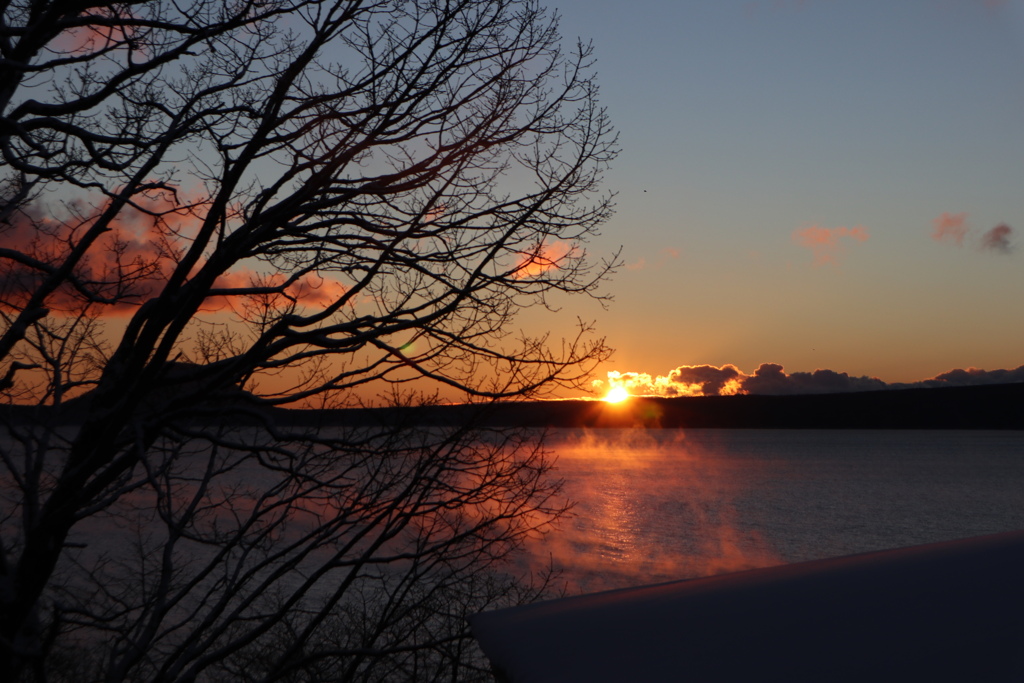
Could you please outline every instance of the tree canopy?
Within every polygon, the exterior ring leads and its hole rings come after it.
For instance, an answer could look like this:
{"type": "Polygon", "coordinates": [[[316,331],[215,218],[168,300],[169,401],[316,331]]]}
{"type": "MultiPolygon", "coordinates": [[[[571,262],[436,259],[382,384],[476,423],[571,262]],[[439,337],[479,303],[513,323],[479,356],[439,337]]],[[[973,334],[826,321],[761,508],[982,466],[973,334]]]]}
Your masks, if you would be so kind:
{"type": "Polygon", "coordinates": [[[590,260],[584,246],[611,212],[611,195],[599,193],[602,173],[616,153],[615,136],[597,100],[589,45],[563,50],[555,17],[532,0],[157,0],[103,4],[57,0],[14,0],[4,3],[0,33],[0,383],[8,403],[37,406],[35,413],[10,412],[2,442],[0,584],[2,670],[15,676],[171,680],[224,675],[270,680],[342,670],[368,680],[449,675],[466,636],[454,605],[479,608],[518,591],[482,572],[559,513],[543,454],[523,435],[373,426],[357,429],[300,429],[275,422],[261,406],[344,400],[359,385],[428,379],[485,400],[529,395],[548,386],[577,384],[609,351],[582,321],[579,336],[559,342],[516,333],[514,319],[523,306],[549,306],[553,293],[601,296],[597,288],[617,260],[590,260]],[[117,549],[87,540],[106,524],[120,531],[117,549]]]}

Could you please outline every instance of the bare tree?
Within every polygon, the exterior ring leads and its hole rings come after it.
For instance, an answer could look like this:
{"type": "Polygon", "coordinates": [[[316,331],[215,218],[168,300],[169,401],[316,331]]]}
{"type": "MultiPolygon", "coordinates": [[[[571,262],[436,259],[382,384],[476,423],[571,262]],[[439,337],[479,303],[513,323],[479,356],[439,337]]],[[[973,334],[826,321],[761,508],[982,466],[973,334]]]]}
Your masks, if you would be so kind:
{"type": "Polygon", "coordinates": [[[543,529],[562,511],[544,454],[531,434],[399,424],[305,425],[273,405],[351,405],[357,386],[394,385],[396,400],[409,400],[404,383],[429,379],[484,403],[578,383],[608,351],[586,326],[560,345],[514,333],[515,314],[525,305],[552,306],[551,294],[596,294],[615,261],[589,262],[583,246],[610,213],[610,197],[597,194],[603,168],[615,155],[615,139],[596,100],[587,45],[563,52],[555,19],[532,0],[156,0],[108,4],[62,0],[4,1],[0,36],[3,175],[0,180],[0,384],[8,404],[0,444],[0,676],[7,680],[453,680],[481,673],[466,665],[464,613],[531,597],[536,589],[497,570],[527,535],[543,529]]]}

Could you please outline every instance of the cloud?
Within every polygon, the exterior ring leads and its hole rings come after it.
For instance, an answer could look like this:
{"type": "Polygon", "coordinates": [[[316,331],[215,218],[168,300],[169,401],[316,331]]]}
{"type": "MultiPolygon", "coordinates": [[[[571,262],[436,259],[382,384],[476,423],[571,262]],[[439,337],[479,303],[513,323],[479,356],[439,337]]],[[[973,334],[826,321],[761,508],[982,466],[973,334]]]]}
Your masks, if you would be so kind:
{"type": "Polygon", "coordinates": [[[425,212],[422,219],[422,224],[430,224],[442,217],[448,212],[448,208],[446,204],[440,203],[425,212]]]}
{"type": "Polygon", "coordinates": [[[945,211],[937,218],[933,220],[933,228],[932,239],[938,242],[950,241],[954,243],[958,246],[962,246],[964,238],[969,229],[966,225],[967,213],[951,214],[945,211]]]}
{"type": "Polygon", "coordinates": [[[725,395],[738,393],[740,386],[740,378],[744,377],[735,365],[728,364],[721,367],[707,365],[689,366],[680,366],[670,372],[668,376],[669,381],[674,385],[687,386],[687,395],[725,395]]]}
{"type": "Polygon", "coordinates": [[[48,46],[49,51],[64,55],[81,56],[95,54],[106,51],[128,49],[135,57],[140,59],[145,57],[143,33],[139,28],[139,19],[130,12],[121,8],[116,12],[109,7],[93,9],[78,16],[83,20],[88,19],[96,22],[69,29],[58,35],[48,46]],[[103,19],[105,23],[98,23],[97,18],[103,19]]]}
{"type": "MultiPolygon", "coordinates": [[[[80,284],[80,290],[65,282],[46,298],[45,306],[56,313],[77,312],[88,303],[81,289],[106,302],[95,306],[91,312],[104,316],[132,315],[139,304],[159,294],[193,238],[205,212],[205,198],[186,198],[183,193],[164,190],[138,195],[132,199],[136,205],[123,208],[87,254],[73,269],[72,276],[80,284]]],[[[0,309],[19,310],[25,307],[46,276],[45,271],[63,263],[68,253],[109,206],[109,201],[94,206],[81,203],[68,205],[65,217],[57,218],[38,206],[30,206],[10,217],[7,223],[0,225],[0,244],[41,264],[42,268],[34,268],[11,258],[0,258],[0,309]]],[[[230,290],[204,300],[203,310],[219,310],[239,303],[243,308],[254,303],[279,308],[295,303],[300,306],[327,307],[347,292],[343,283],[310,272],[275,294],[232,296],[230,290]]],[[[223,290],[284,286],[288,274],[264,274],[242,268],[220,275],[213,288],[223,290]]],[[[203,266],[201,261],[193,270],[192,276],[203,266]]]]}
{"type": "Polygon", "coordinates": [[[596,392],[605,393],[614,388],[623,387],[632,395],[643,396],[663,396],[668,397],[726,395],[742,392],[740,384],[745,375],[735,366],[727,364],[721,367],[706,365],[682,365],[672,370],[666,375],[652,376],[646,373],[609,371],[606,380],[595,380],[592,384],[596,392]]]}
{"type": "Polygon", "coordinates": [[[775,363],[762,363],[752,374],[748,375],[729,363],[720,367],[706,365],[681,365],[665,375],[652,376],[646,373],[610,371],[607,380],[596,380],[592,383],[595,390],[600,393],[621,386],[636,396],[676,397],[681,396],[711,396],[741,394],[772,395],[798,395],[843,393],[924,387],[959,386],[1024,382],[1024,365],[1012,370],[955,369],[918,382],[889,384],[878,378],[865,376],[855,376],[829,369],[817,369],[812,372],[800,372],[786,373],[782,365],[775,363]]]}
{"type": "Polygon", "coordinates": [[[626,265],[627,270],[645,270],[649,268],[656,270],[661,269],[668,261],[680,258],[680,250],[674,247],[664,247],[658,251],[658,257],[654,264],[650,265],[645,257],[640,257],[635,261],[626,265]]]}
{"type": "MultiPolygon", "coordinates": [[[[80,310],[86,302],[80,289],[105,302],[100,312],[105,315],[129,314],[144,300],[154,295],[175,265],[192,232],[200,221],[204,203],[202,199],[192,201],[171,190],[155,190],[134,196],[135,206],[125,206],[72,270],[72,278],[80,284],[79,290],[66,281],[46,298],[45,306],[56,311],[80,310]]],[[[84,237],[109,206],[109,198],[95,205],[82,201],[68,203],[59,217],[39,205],[26,206],[15,213],[0,228],[0,239],[5,247],[41,265],[37,268],[13,259],[0,259],[0,307],[17,310],[25,306],[45,277],[45,272],[64,263],[68,254],[84,237]]]]}
{"type": "Polygon", "coordinates": [[[217,292],[204,299],[203,310],[209,312],[228,308],[240,312],[253,305],[260,309],[281,310],[294,304],[301,307],[317,307],[324,308],[337,302],[349,289],[339,281],[321,276],[317,273],[308,273],[285,287],[288,277],[283,273],[262,274],[248,269],[237,269],[216,277],[213,288],[217,292]],[[277,288],[278,291],[255,294],[242,292],[254,288],[277,288]],[[233,294],[230,290],[239,290],[233,294]]]}
{"type": "Polygon", "coordinates": [[[909,384],[891,384],[890,388],[930,387],[951,386],[968,386],[1024,382],[1024,365],[1013,369],[1000,369],[989,371],[972,367],[965,369],[954,369],[940,374],[933,378],[909,384]]]}
{"type": "MultiPolygon", "coordinates": [[[[962,247],[965,237],[970,231],[967,222],[967,213],[952,214],[947,212],[933,220],[933,228],[932,239],[938,242],[950,242],[962,247]]],[[[1014,229],[1003,222],[983,234],[978,245],[980,249],[1002,253],[1008,253],[1012,250],[1010,239],[1014,229]]]]}
{"type": "Polygon", "coordinates": [[[566,259],[575,255],[575,249],[571,244],[561,241],[556,241],[551,243],[539,242],[528,251],[520,252],[518,261],[512,272],[512,277],[516,279],[535,278],[551,270],[558,269],[566,259]]]}
{"type": "Polygon", "coordinates": [[[674,384],[665,376],[653,377],[646,373],[608,371],[606,380],[595,380],[591,383],[596,391],[604,394],[608,390],[619,387],[625,388],[632,395],[667,396],[695,395],[688,392],[686,388],[674,384]]]}
{"type": "Polygon", "coordinates": [[[780,395],[841,393],[877,390],[886,388],[886,383],[879,379],[864,376],[860,377],[853,377],[844,372],[837,372],[827,369],[817,369],[812,372],[797,372],[787,375],[781,365],[772,363],[763,363],[757,368],[752,376],[745,377],[742,383],[742,393],[780,395]]]}
{"type": "Polygon", "coordinates": [[[1009,225],[1003,223],[996,226],[984,234],[982,238],[981,247],[984,249],[995,251],[1002,253],[1009,253],[1011,250],[1009,239],[1013,231],[1009,225]]]}
{"type": "Polygon", "coordinates": [[[300,305],[326,307],[334,303],[348,292],[348,288],[336,280],[320,276],[314,273],[310,273],[296,282],[287,289],[287,294],[296,300],[300,305]]]}
{"type": "Polygon", "coordinates": [[[868,230],[864,226],[827,228],[814,225],[793,231],[792,238],[797,244],[811,250],[814,256],[814,266],[820,266],[828,264],[837,265],[840,257],[844,251],[844,245],[841,240],[851,240],[859,242],[867,241],[869,237],[868,230]]]}

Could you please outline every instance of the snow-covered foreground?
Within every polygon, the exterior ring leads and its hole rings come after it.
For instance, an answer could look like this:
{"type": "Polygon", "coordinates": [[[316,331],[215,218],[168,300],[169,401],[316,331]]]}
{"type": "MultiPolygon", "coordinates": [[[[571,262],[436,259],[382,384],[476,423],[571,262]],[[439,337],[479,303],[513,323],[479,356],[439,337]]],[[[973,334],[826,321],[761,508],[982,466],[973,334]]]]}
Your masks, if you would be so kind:
{"type": "Polygon", "coordinates": [[[584,595],[476,615],[470,620],[475,635],[502,678],[513,683],[556,683],[617,681],[1024,681],[1024,530],[957,541],[768,568],[698,579],[584,595]]]}

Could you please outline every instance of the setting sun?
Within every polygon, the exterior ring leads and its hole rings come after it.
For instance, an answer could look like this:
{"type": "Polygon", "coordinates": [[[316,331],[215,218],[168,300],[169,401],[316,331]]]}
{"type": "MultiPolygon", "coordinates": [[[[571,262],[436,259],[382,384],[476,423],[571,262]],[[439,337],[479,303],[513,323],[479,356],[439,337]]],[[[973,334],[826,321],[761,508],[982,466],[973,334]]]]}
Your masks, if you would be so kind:
{"type": "Polygon", "coordinates": [[[623,401],[630,397],[630,395],[627,389],[621,386],[615,386],[609,390],[603,400],[610,403],[618,403],[623,401]]]}

